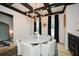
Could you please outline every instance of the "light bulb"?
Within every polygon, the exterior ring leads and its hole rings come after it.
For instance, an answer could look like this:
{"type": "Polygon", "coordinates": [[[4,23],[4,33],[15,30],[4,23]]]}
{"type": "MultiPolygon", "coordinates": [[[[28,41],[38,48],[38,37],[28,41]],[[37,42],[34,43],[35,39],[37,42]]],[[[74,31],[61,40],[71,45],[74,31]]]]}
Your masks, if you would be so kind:
{"type": "Polygon", "coordinates": [[[12,32],[14,31],[10,30],[10,34],[14,33],[12,32]]]}

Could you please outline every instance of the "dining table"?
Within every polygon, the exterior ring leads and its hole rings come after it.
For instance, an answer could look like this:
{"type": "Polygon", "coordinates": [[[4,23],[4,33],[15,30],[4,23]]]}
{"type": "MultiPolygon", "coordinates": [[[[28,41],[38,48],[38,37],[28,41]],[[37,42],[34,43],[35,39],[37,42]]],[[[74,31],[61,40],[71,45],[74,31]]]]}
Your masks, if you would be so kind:
{"type": "Polygon", "coordinates": [[[50,41],[51,37],[52,36],[46,35],[47,36],[41,35],[38,37],[37,37],[33,35],[34,36],[29,36],[23,39],[22,38],[22,42],[25,42],[31,44],[40,44],[45,43],[49,41],[50,41]]]}
{"type": "MultiPolygon", "coordinates": [[[[31,36],[27,36],[23,38],[22,38],[21,42],[24,42],[32,45],[43,44],[47,43],[48,42],[52,39],[52,37],[48,35],[41,35],[38,37],[35,35],[29,35],[31,36]]],[[[56,43],[55,52],[56,57],[58,54],[58,50],[57,45],[56,43]]]]}

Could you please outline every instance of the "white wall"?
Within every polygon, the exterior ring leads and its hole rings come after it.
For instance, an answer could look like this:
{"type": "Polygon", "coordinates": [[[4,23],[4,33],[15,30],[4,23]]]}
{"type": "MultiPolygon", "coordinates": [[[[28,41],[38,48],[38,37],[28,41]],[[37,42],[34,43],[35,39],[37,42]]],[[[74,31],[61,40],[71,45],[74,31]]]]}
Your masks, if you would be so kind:
{"type": "Polygon", "coordinates": [[[41,22],[42,26],[42,35],[48,35],[48,16],[44,17],[42,17],[41,20],[42,24],[41,22]],[[45,22],[46,26],[44,28],[44,24],[45,22]]]}
{"type": "Polygon", "coordinates": [[[64,30],[66,30],[65,34],[66,38],[65,37],[66,42],[65,40],[65,46],[67,50],[68,48],[68,32],[73,32],[77,30],[78,28],[79,30],[79,4],[75,4],[67,6],[66,11],[65,9],[66,19],[66,29],[64,30]]]}
{"type": "Polygon", "coordinates": [[[14,30],[14,43],[17,43],[15,41],[17,38],[18,37],[22,36],[20,37],[30,34],[32,34],[32,27],[31,18],[28,17],[24,15],[10,9],[0,5],[0,11],[13,15],[13,24],[14,28],[13,26],[14,30]]]}
{"type": "Polygon", "coordinates": [[[32,34],[34,34],[34,19],[35,18],[31,19],[32,29],[32,34]]]}
{"type": "Polygon", "coordinates": [[[71,5],[67,7],[65,12],[67,21],[66,24],[67,22],[67,32],[72,32],[78,29],[79,22],[78,24],[79,20],[79,4],[74,4],[72,5],[71,5]]]}
{"type": "Polygon", "coordinates": [[[64,14],[59,14],[59,41],[60,43],[64,43],[64,14]]]}
{"type": "Polygon", "coordinates": [[[5,15],[1,13],[0,14],[0,22],[1,22],[5,23],[9,25],[9,30],[13,30],[13,18],[9,16],[5,15]]]}

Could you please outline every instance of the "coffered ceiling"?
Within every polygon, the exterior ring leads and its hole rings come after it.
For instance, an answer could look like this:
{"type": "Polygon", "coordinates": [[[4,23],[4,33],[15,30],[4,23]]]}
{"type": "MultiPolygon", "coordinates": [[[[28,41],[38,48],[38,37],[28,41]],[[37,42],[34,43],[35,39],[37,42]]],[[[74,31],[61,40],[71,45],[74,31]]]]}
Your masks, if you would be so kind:
{"type": "Polygon", "coordinates": [[[23,12],[29,11],[30,10],[21,4],[17,3],[16,4],[12,4],[11,6],[17,9],[22,11],[23,12]]]}
{"type": "Polygon", "coordinates": [[[0,5],[2,5],[13,10],[25,15],[31,17],[31,18],[36,16],[37,17],[43,16],[47,16],[60,13],[63,13],[67,5],[70,5],[74,3],[0,3],[0,5]]]}

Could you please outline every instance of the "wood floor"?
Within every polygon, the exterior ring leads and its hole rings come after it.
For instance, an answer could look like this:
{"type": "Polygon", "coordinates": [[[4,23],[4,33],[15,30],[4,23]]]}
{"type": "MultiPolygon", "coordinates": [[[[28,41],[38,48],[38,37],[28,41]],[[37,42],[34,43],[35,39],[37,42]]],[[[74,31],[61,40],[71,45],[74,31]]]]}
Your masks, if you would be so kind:
{"type": "Polygon", "coordinates": [[[64,44],[59,43],[57,44],[58,46],[58,55],[61,56],[72,56],[70,52],[70,50],[69,52],[66,48],[65,50],[64,44]]]}
{"type": "MultiPolygon", "coordinates": [[[[17,56],[17,49],[15,45],[11,44],[9,47],[1,48],[0,49],[0,56],[17,56]]],[[[57,45],[58,47],[58,56],[71,56],[71,53],[67,50],[65,48],[63,44],[58,43],[57,45]]]]}
{"type": "Polygon", "coordinates": [[[2,47],[0,47],[0,56],[16,56],[17,54],[17,50],[15,45],[14,44],[10,44],[10,46],[2,47]]]}

